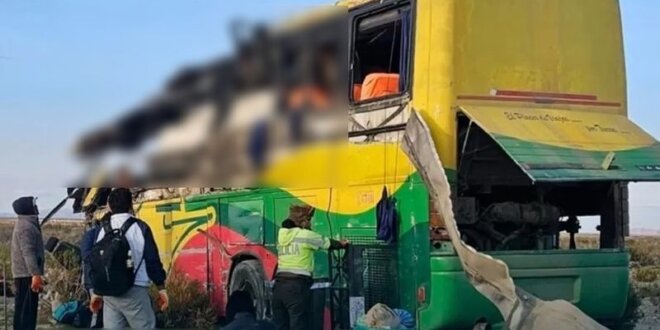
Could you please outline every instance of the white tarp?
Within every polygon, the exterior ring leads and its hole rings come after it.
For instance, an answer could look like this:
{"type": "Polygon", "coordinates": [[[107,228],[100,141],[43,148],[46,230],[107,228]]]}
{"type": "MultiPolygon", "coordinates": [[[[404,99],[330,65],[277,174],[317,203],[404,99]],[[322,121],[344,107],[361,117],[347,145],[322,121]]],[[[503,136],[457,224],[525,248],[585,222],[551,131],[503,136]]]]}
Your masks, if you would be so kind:
{"type": "Polygon", "coordinates": [[[450,187],[430,133],[429,128],[418,113],[413,112],[407,125],[402,148],[415,166],[428,188],[436,210],[440,211],[455,250],[461,261],[464,270],[472,285],[498,308],[510,329],[518,329],[522,330],[533,329],[545,330],[554,329],[606,329],[593,320],[569,302],[562,300],[546,302],[516,287],[509,273],[508,266],[502,261],[477,251],[462,241],[454,217],[450,195],[450,187]]]}

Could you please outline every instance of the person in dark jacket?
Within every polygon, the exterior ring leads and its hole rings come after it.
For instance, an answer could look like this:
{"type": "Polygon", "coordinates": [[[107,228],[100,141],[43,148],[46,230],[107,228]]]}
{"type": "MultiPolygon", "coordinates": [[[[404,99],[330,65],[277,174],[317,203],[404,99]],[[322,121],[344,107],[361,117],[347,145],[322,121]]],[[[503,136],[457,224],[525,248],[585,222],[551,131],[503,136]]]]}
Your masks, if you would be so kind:
{"type": "MultiPolygon", "coordinates": [[[[82,268],[83,274],[83,284],[89,295],[91,297],[93,293],[93,286],[91,282],[91,267],[84,261],[90,258],[94,244],[98,236],[102,222],[110,220],[112,214],[108,212],[99,220],[91,220],[88,230],[84,234],[80,243],[80,249],[83,262],[82,268]]],[[[102,309],[100,309],[95,313],[90,321],[90,328],[102,328],[102,309]]]]}
{"type": "Polygon", "coordinates": [[[38,218],[39,211],[34,197],[22,197],[13,202],[13,208],[18,218],[13,231],[11,250],[12,271],[15,283],[16,294],[15,299],[15,309],[13,323],[14,329],[27,330],[36,329],[39,293],[43,290],[44,258],[44,245],[38,218]]]}
{"type": "Polygon", "coordinates": [[[239,290],[230,295],[227,306],[227,319],[231,322],[221,329],[224,330],[275,330],[275,326],[266,321],[256,319],[256,311],[251,296],[248,292],[239,290]]]}
{"type": "MultiPolygon", "coordinates": [[[[151,229],[144,221],[137,219],[135,223],[128,228],[125,235],[137,268],[134,285],[128,292],[118,297],[102,297],[95,294],[93,284],[91,286],[92,297],[90,301],[90,309],[96,314],[103,306],[103,324],[105,328],[155,328],[156,321],[149,294],[149,286],[153,283],[158,289],[158,305],[161,310],[168,309],[169,299],[165,287],[166,273],[162,265],[157,247],[151,229]]],[[[117,188],[112,191],[108,198],[108,206],[112,214],[109,219],[111,228],[118,229],[132,216],[132,195],[129,189],[117,188]]],[[[83,242],[81,246],[85,264],[85,269],[91,267],[89,237],[87,242],[83,242]]],[[[94,244],[100,240],[106,235],[102,225],[93,229],[88,235],[95,238],[94,244]]],[[[88,273],[84,271],[85,283],[92,283],[88,273]]]]}

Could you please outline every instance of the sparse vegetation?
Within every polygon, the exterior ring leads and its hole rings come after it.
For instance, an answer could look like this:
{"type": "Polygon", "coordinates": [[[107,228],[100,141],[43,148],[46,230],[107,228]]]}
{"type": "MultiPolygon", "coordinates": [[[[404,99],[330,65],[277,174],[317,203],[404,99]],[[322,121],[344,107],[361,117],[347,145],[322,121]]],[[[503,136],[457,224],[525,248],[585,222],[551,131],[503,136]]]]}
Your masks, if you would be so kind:
{"type": "MultiPolygon", "coordinates": [[[[173,272],[168,277],[167,286],[170,302],[170,308],[165,312],[157,312],[158,328],[212,328],[216,322],[216,315],[210,304],[210,296],[204,291],[201,283],[188,279],[184,274],[173,272]]],[[[39,320],[41,324],[50,324],[53,305],[71,300],[87,301],[88,297],[80,280],[81,267],[70,261],[74,255],[64,255],[64,262],[59,262],[51,256],[47,257],[46,272],[45,276],[48,293],[42,297],[39,320]]],[[[83,224],[67,223],[51,223],[44,228],[44,239],[53,236],[65,241],[78,245],[85,229],[83,224]]],[[[13,223],[9,222],[0,222],[0,264],[10,264],[10,247],[13,223]]],[[[11,314],[4,322],[11,324],[11,314]]],[[[8,268],[8,278],[11,279],[11,272],[8,268]]]]}
{"type": "MultiPolygon", "coordinates": [[[[160,328],[189,328],[208,329],[212,328],[216,322],[216,315],[210,304],[210,297],[205,291],[201,283],[190,279],[180,272],[174,271],[169,274],[166,284],[170,301],[169,309],[164,312],[157,312],[157,326],[160,328]]],[[[156,291],[153,290],[152,297],[157,297],[156,291]]]]}
{"type": "Polygon", "coordinates": [[[52,313],[54,307],[62,303],[75,300],[84,302],[88,301],[88,296],[81,280],[81,265],[77,263],[75,255],[67,252],[63,254],[61,260],[56,260],[52,255],[47,255],[46,262],[46,272],[45,277],[46,287],[45,289],[47,293],[41,301],[40,308],[40,319],[41,323],[45,323],[50,322],[52,313]]]}
{"type": "Polygon", "coordinates": [[[646,283],[652,283],[658,281],[660,278],[660,267],[652,266],[647,266],[645,267],[638,267],[631,270],[632,279],[637,282],[646,283]]]}
{"type": "Polygon", "coordinates": [[[635,262],[640,266],[660,266],[660,239],[653,237],[646,237],[642,238],[634,238],[627,241],[627,245],[629,249],[631,257],[631,262],[635,262]]]}

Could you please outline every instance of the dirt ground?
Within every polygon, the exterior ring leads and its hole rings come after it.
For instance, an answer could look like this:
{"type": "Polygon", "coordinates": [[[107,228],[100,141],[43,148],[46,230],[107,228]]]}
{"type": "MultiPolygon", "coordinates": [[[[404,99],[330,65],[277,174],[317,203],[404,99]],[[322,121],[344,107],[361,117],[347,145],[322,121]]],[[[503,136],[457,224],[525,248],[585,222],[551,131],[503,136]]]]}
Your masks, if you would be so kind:
{"type": "Polygon", "coordinates": [[[5,324],[7,324],[7,328],[11,329],[12,325],[12,317],[14,309],[13,308],[13,298],[6,298],[7,305],[6,314],[7,312],[7,317],[5,317],[5,297],[0,297],[0,329],[5,329],[5,324]]]}

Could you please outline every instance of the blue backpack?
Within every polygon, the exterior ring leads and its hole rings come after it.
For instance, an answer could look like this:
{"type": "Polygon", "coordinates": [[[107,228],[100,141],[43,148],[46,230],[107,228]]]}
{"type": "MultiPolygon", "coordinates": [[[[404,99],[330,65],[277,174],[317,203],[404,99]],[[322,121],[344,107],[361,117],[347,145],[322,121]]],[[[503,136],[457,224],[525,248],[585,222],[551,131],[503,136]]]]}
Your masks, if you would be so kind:
{"type": "Polygon", "coordinates": [[[70,301],[65,303],[64,303],[59,306],[53,311],[52,315],[53,319],[59,323],[64,324],[72,324],[80,309],[83,308],[81,303],[78,301],[70,301]]]}
{"type": "Polygon", "coordinates": [[[55,321],[61,324],[71,325],[76,328],[99,328],[99,320],[94,321],[93,316],[86,305],[79,301],[69,301],[59,306],[53,311],[52,316],[55,321]]]}

